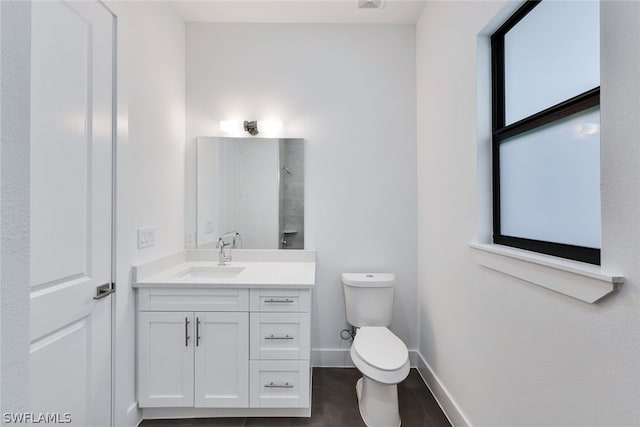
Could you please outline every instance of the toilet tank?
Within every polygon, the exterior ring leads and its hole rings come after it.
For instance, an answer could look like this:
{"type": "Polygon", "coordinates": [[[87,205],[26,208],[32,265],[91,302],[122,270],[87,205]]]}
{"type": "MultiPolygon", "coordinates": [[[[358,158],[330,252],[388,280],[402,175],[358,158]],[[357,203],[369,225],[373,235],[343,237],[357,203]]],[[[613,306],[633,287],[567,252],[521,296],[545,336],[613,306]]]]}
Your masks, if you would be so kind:
{"type": "Polygon", "coordinates": [[[346,316],[349,324],[356,327],[371,326],[390,326],[392,317],[393,307],[395,275],[392,273],[343,273],[342,278],[345,300],[346,316]]]}

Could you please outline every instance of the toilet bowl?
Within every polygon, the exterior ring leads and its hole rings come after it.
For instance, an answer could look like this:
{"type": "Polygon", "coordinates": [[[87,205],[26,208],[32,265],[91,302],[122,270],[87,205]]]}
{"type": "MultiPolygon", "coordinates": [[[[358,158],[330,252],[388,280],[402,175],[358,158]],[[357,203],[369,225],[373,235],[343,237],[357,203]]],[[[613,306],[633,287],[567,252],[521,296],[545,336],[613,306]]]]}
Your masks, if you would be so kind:
{"type": "Polygon", "coordinates": [[[350,350],[351,360],[364,376],[356,383],[356,389],[361,417],[368,427],[399,427],[401,423],[399,412],[397,385],[407,377],[410,369],[407,346],[387,328],[391,323],[393,308],[395,273],[343,273],[342,278],[347,320],[349,324],[356,328],[356,334],[350,350]]]}
{"type": "Polygon", "coordinates": [[[362,327],[357,330],[355,338],[350,350],[352,360],[363,376],[357,383],[356,388],[361,416],[367,427],[399,427],[401,423],[399,412],[397,385],[407,377],[410,368],[407,346],[386,327],[362,327]]]}

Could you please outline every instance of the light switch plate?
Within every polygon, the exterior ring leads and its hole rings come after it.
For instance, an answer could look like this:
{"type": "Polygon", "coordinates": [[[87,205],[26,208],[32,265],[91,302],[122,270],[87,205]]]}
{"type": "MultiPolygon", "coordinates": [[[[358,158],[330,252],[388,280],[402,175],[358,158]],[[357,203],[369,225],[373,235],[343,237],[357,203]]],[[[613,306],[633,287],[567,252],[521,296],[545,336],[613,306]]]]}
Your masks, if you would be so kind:
{"type": "Polygon", "coordinates": [[[138,249],[150,247],[155,245],[155,228],[139,228],[138,231],[138,249]]]}
{"type": "Polygon", "coordinates": [[[206,234],[210,234],[214,232],[214,224],[213,220],[209,220],[211,221],[207,221],[206,226],[206,234]]]}

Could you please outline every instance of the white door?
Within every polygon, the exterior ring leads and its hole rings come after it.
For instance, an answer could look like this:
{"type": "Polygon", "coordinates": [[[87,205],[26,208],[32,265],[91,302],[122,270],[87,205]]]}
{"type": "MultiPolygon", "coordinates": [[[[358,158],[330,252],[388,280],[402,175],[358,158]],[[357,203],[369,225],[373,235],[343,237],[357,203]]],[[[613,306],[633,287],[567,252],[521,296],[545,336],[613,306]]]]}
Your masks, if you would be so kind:
{"type": "Polygon", "coordinates": [[[247,312],[196,312],[195,320],[195,407],[248,407],[249,371],[249,325],[247,312]]]}
{"type": "Polygon", "coordinates": [[[194,353],[193,312],[150,312],[139,312],[138,322],[138,402],[141,407],[193,407],[194,399],[194,353]]]}
{"type": "Polygon", "coordinates": [[[111,283],[112,265],[112,151],[113,100],[113,39],[114,17],[102,4],[91,2],[63,2],[62,1],[32,2],[31,115],[30,251],[31,255],[30,306],[30,403],[33,414],[54,413],[57,419],[74,426],[106,427],[111,425],[111,296],[95,300],[97,286],[111,283]]]}

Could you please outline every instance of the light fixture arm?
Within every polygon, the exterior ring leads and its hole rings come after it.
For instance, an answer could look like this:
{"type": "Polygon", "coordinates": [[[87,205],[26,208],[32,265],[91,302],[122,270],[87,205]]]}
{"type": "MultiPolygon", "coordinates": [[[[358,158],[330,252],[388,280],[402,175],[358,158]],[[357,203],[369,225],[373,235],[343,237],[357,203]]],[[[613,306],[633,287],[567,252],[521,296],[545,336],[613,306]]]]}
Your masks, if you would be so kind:
{"type": "Polygon", "coordinates": [[[259,133],[258,126],[258,122],[256,121],[244,121],[244,130],[248,132],[249,134],[254,136],[258,134],[259,133]]]}
{"type": "Polygon", "coordinates": [[[219,128],[222,133],[230,134],[238,136],[245,132],[246,132],[253,136],[260,134],[267,137],[281,134],[283,126],[281,121],[275,120],[265,120],[261,121],[251,120],[224,120],[219,122],[219,128]]]}

